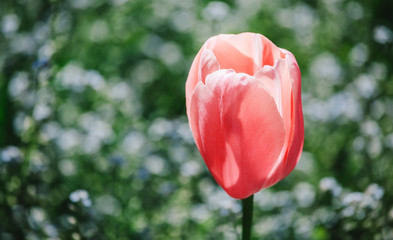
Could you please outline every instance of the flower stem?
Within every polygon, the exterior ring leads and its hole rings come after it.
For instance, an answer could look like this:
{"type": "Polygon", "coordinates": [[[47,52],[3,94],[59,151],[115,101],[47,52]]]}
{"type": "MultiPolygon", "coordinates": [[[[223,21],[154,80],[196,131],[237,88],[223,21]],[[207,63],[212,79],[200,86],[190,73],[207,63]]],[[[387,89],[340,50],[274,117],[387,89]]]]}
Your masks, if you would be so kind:
{"type": "Polygon", "coordinates": [[[242,199],[243,214],[242,225],[242,240],[250,240],[251,238],[252,226],[253,206],[253,199],[254,195],[251,195],[251,196],[245,199],[242,199]]]}

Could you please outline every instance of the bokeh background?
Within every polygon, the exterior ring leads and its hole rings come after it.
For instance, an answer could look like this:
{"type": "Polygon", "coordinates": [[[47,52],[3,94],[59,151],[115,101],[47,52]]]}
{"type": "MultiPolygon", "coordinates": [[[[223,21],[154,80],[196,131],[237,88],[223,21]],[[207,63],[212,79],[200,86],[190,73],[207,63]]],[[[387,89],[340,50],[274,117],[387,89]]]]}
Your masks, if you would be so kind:
{"type": "Polygon", "coordinates": [[[254,224],[254,239],[393,239],[393,16],[393,0],[320,0],[316,1],[260,0],[193,1],[189,0],[66,0],[0,0],[0,239],[213,239],[239,239],[241,212],[241,202],[231,198],[213,181],[194,144],[185,113],[184,84],[193,58],[205,40],[219,33],[258,32],[268,37],[277,45],[294,53],[301,68],[305,127],[305,143],[303,155],[296,169],[284,181],[255,195],[254,224]]]}

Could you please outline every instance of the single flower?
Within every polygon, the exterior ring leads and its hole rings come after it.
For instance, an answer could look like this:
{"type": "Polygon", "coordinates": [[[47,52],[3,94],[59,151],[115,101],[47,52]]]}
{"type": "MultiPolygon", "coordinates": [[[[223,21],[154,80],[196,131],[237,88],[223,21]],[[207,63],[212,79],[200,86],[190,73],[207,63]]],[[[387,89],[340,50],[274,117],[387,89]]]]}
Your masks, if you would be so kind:
{"type": "Polygon", "coordinates": [[[210,172],[219,185],[233,198],[244,199],[264,188],[271,186],[286,177],[296,166],[303,148],[304,130],[301,97],[301,74],[297,63],[293,54],[286,50],[279,48],[268,39],[260,34],[250,33],[244,33],[236,35],[222,34],[208,39],[193,61],[186,84],[186,100],[187,114],[192,133],[197,146],[210,172]]]}

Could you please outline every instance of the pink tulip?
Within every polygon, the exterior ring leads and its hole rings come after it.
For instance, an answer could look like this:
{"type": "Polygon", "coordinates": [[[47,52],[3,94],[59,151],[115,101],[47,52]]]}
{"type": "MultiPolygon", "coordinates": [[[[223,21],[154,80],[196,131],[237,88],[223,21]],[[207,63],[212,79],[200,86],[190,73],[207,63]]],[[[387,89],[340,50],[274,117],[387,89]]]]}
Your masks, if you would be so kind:
{"type": "Polygon", "coordinates": [[[186,84],[186,100],[187,114],[192,133],[197,146],[210,172],[219,185],[233,198],[244,199],[264,188],[270,187],[287,176],[295,167],[300,157],[302,151],[304,138],[304,130],[301,97],[301,74],[295,58],[289,51],[279,48],[268,39],[260,34],[250,33],[244,33],[236,35],[221,34],[208,39],[193,61],[186,84]]]}

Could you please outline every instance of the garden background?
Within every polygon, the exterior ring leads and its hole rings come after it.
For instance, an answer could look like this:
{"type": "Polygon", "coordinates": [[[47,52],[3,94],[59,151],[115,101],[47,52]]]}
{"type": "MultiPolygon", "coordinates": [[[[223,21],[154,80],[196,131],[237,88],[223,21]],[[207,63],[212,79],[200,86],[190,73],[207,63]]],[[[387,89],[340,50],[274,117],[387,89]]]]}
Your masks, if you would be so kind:
{"type": "Polygon", "coordinates": [[[184,87],[191,61],[205,40],[219,33],[259,32],[277,44],[295,54],[302,73],[303,106],[305,121],[305,140],[304,151],[297,167],[288,177],[271,188],[263,190],[255,196],[254,223],[254,239],[393,239],[393,16],[393,0],[320,0],[316,1],[262,0],[228,0],[224,1],[160,0],[0,0],[0,239],[223,239],[237,239],[240,231],[241,202],[231,198],[214,182],[195,147],[185,114],[184,87]]]}

